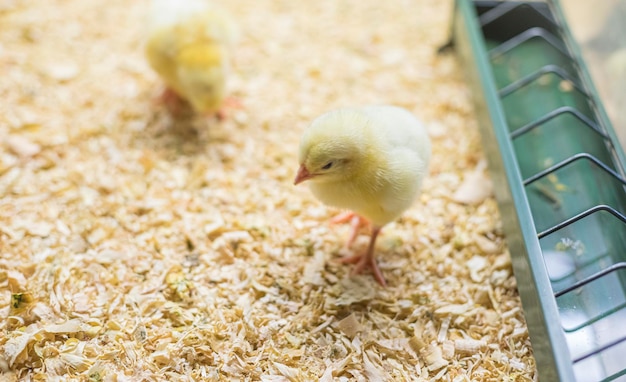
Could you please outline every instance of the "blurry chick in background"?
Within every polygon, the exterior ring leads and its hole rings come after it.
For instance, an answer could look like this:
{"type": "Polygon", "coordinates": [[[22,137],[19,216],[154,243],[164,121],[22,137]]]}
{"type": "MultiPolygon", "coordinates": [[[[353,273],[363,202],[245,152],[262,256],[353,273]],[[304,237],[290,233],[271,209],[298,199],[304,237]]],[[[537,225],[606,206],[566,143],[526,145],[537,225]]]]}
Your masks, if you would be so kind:
{"type": "Polygon", "coordinates": [[[208,115],[219,112],[226,95],[226,88],[230,62],[231,50],[234,37],[234,28],[232,22],[224,13],[204,0],[153,0],[151,12],[149,16],[148,36],[145,48],[146,57],[150,65],[163,80],[168,88],[162,97],[166,102],[178,98],[188,101],[196,113],[208,115]]]}
{"type": "Polygon", "coordinates": [[[413,202],[418,195],[424,178],[427,174],[431,153],[431,145],[426,129],[411,113],[404,109],[392,106],[368,106],[364,107],[340,109],[326,113],[315,119],[300,140],[299,159],[300,166],[294,184],[298,184],[307,181],[313,194],[325,204],[352,211],[335,220],[352,221],[353,231],[348,244],[354,239],[360,226],[371,223],[371,237],[365,254],[342,258],[343,263],[356,263],[352,273],[359,273],[369,267],[378,283],[385,287],[386,283],[375,259],[374,252],[376,240],[383,226],[399,217],[413,202]]]}

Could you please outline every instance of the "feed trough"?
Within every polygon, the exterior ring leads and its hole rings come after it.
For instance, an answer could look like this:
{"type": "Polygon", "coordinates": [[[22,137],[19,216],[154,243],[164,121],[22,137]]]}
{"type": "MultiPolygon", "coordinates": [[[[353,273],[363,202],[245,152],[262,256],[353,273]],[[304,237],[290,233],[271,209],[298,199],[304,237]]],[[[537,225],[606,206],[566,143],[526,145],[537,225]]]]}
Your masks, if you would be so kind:
{"type": "Polygon", "coordinates": [[[572,36],[560,4],[556,1],[516,2],[457,0],[453,25],[453,45],[465,64],[475,96],[476,109],[481,125],[481,133],[493,178],[534,351],[540,381],[608,381],[626,378],[626,222],[625,165],[624,154],[591,79],[577,43],[572,36]]]}

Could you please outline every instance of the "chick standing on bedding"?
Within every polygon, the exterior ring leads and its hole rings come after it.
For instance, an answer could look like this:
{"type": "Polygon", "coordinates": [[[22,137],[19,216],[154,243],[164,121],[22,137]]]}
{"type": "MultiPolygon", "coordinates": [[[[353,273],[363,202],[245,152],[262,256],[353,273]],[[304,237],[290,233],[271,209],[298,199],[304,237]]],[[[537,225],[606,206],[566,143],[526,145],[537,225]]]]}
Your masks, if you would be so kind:
{"type": "Polygon", "coordinates": [[[226,94],[226,80],[228,75],[233,33],[233,24],[223,13],[213,6],[203,0],[153,0],[149,21],[149,28],[145,51],[149,64],[165,82],[168,88],[164,94],[164,98],[180,97],[188,101],[196,112],[204,114],[218,113],[226,94]]]}
{"type": "Polygon", "coordinates": [[[353,273],[359,273],[369,266],[376,280],[382,285],[386,283],[374,257],[375,241],[383,226],[399,217],[412,203],[419,193],[424,178],[427,173],[431,152],[430,141],[424,126],[410,113],[404,109],[392,106],[369,106],[365,107],[340,109],[326,113],[314,120],[301,138],[299,154],[300,165],[294,184],[309,181],[310,189],[316,197],[326,204],[352,211],[337,220],[352,220],[354,230],[349,243],[353,240],[360,225],[371,222],[372,228],[370,243],[365,254],[348,257],[340,261],[347,263],[356,263],[353,273]]]}

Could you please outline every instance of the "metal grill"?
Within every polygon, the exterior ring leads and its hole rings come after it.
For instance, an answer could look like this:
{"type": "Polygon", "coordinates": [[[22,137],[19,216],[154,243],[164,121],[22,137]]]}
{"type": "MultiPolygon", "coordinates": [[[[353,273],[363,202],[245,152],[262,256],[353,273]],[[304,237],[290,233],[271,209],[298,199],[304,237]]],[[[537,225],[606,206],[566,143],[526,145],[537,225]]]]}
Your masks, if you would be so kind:
{"type": "Polygon", "coordinates": [[[626,297],[626,184],[624,155],[589,76],[577,45],[571,36],[560,6],[556,1],[534,2],[457,0],[453,32],[453,44],[465,62],[476,95],[476,109],[501,211],[541,381],[603,381],[626,380],[626,297]]]}

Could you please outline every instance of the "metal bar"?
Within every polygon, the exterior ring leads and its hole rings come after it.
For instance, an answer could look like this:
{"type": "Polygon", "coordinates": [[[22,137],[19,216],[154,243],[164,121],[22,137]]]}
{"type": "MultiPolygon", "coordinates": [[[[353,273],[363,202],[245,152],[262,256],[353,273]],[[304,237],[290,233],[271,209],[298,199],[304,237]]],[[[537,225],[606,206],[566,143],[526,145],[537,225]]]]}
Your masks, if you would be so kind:
{"type": "Polygon", "coordinates": [[[623,303],[596,316],[570,329],[564,328],[565,332],[571,333],[579,330],[601,320],[602,319],[611,315],[616,312],[620,311],[626,307],[626,303],[623,303]]]}
{"type": "Polygon", "coordinates": [[[556,28],[558,28],[558,26],[553,19],[547,17],[541,12],[531,5],[527,3],[510,3],[504,2],[494,7],[479,17],[479,22],[481,27],[483,28],[487,25],[510,12],[514,11],[515,9],[523,7],[527,7],[535,10],[537,14],[541,15],[547,21],[551,24],[556,28]]]}
{"type": "Polygon", "coordinates": [[[626,217],[621,213],[612,207],[607,205],[596,205],[556,225],[541,232],[537,235],[540,240],[544,237],[564,228],[586,217],[587,216],[600,211],[607,211],[626,224],[626,217]]]}
{"type": "Polygon", "coordinates": [[[562,290],[554,293],[555,299],[563,295],[588,284],[608,274],[621,269],[626,269],[626,262],[619,262],[608,267],[582,280],[581,280],[562,290]]]}
{"type": "Polygon", "coordinates": [[[490,59],[492,59],[507,52],[525,42],[533,38],[538,37],[543,39],[568,58],[573,59],[569,53],[565,45],[564,45],[551,33],[543,28],[535,27],[527,30],[495,47],[488,52],[490,59]]]}
{"type": "Polygon", "coordinates": [[[616,340],[615,340],[609,343],[598,348],[593,351],[578,357],[572,360],[573,364],[583,360],[600,353],[614,346],[626,341],[626,336],[616,340]]]}
{"type": "Polygon", "coordinates": [[[626,368],[606,378],[599,382],[609,382],[614,380],[624,375],[626,375],[626,368]]]}
{"type": "Polygon", "coordinates": [[[548,113],[535,121],[521,127],[510,133],[511,139],[515,139],[531,130],[560,115],[568,113],[572,115],[605,139],[610,139],[610,137],[600,129],[598,125],[593,121],[576,109],[570,106],[563,106],[548,113]]]}
{"type": "Polygon", "coordinates": [[[503,98],[525,86],[531,83],[545,74],[553,73],[565,80],[570,81],[578,91],[587,97],[589,97],[589,95],[583,87],[567,72],[562,68],[553,64],[549,64],[542,67],[536,71],[500,89],[499,92],[500,97],[503,98]]]}
{"type": "Polygon", "coordinates": [[[605,164],[592,155],[587,153],[578,153],[532,176],[528,178],[523,181],[524,187],[551,173],[557,170],[570,164],[571,163],[580,159],[588,159],[623,184],[626,185],[626,181],[620,175],[605,164]]]}

